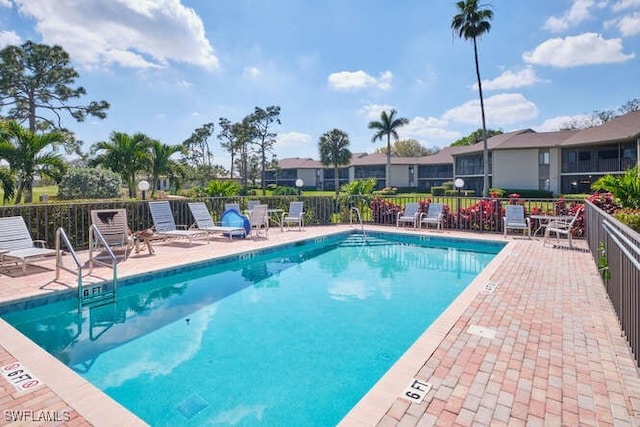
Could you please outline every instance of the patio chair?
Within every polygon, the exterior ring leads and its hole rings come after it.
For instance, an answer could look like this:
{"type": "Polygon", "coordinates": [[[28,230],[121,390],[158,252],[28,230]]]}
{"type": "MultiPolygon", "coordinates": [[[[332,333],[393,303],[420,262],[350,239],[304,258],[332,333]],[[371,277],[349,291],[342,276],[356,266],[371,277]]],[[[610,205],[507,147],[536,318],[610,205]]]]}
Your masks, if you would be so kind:
{"type": "Polygon", "coordinates": [[[505,216],[503,217],[504,237],[506,238],[508,229],[523,230],[523,235],[527,234],[530,239],[531,237],[531,230],[530,219],[529,217],[525,217],[524,208],[522,205],[507,205],[505,209],[505,216]]]}
{"type": "Polygon", "coordinates": [[[397,216],[397,220],[396,227],[398,227],[402,223],[412,223],[414,228],[416,228],[418,216],[419,203],[415,202],[410,202],[405,205],[403,212],[398,212],[397,216]]]}
{"type": "Polygon", "coordinates": [[[441,231],[444,217],[443,208],[443,203],[430,203],[428,207],[428,213],[419,213],[419,226],[421,229],[424,223],[427,227],[431,224],[436,225],[437,229],[441,231]]]}
{"type": "Polygon", "coordinates": [[[265,205],[259,204],[254,206],[252,210],[249,213],[249,220],[251,227],[252,238],[254,234],[259,237],[261,231],[264,231],[265,238],[267,238],[268,231],[269,225],[269,219],[267,210],[269,206],[265,205]]]}
{"type": "Polygon", "coordinates": [[[22,216],[14,216],[0,218],[0,266],[4,267],[6,261],[15,263],[22,262],[22,272],[26,274],[26,265],[28,260],[39,258],[44,256],[57,254],[54,249],[49,249],[45,247],[45,242],[41,240],[33,240],[22,216]],[[36,247],[37,243],[41,247],[36,247]]]}
{"type": "Polygon", "coordinates": [[[285,224],[290,227],[290,224],[298,224],[298,230],[301,231],[304,225],[304,219],[303,202],[290,202],[289,208],[288,212],[283,214],[281,220],[281,230],[283,230],[285,224]]]}
{"type": "Polygon", "coordinates": [[[178,229],[175,223],[170,205],[168,201],[156,201],[148,203],[151,214],[154,224],[154,230],[156,235],[171,238],[178,238],[187,239],[190,246],[193,239],[198,238],[208,237],[208,233],[200,230],[187,229],[187,227],[183,225],[179,226],[183,229],[178,229]]]}
{"type": "MultiPolygon", "coordinates": [[[[119,250],[123,250],[123,260],[127,260],[128,252],[133,245],[133,240],[128,228],[127,221],[127,214],[126,209],[106,209],[102,210],[91,210],[90,215],[92,224],[102,236],[106,244],[112,251],[119,250]]],[[[94,237],[93,241],[95,249],[103,245],[102,241],[94,237]]],[[[91,227],[91,234],[96,232],[91,227]]]]}
{"type": "Polygon", "coordinates": [[[225,203],[224,208],[224,212],[233,209],[240,213],[241,212],[240,209],[239,203],[225,203]]]}
{"type": "Polygon", "coordinates": [[[230,241],[234,236],[245,237],[246,233],[244,227],[242,226],[222,225],[224,224],[217,225],[213,220],[204,202],[192,202],[187,204],[196,223],[189,229],[195,229],[207,232],[209,235],[214,234],[221,234],[229,237],[230,241]]]}
{"type": "Polygon", "coordinates": [[[254,207],[261,204],[261,202],[257,200],[251,200],[247,202],[247,211],[252,211],[254,207]]]}
{"type": "Polygon", "coordinates": [[[558,243],[560,234],[566,235],[568,239],[569,248],[572,248],[572,229],[577,219],[584,209],[582,207],[577,209],[575,215],[569,220],[556,220],[550,221],[545,230],[543,245],[546,245],[547,241],[551,234],[555,232],[557,241],[558,243]]]}

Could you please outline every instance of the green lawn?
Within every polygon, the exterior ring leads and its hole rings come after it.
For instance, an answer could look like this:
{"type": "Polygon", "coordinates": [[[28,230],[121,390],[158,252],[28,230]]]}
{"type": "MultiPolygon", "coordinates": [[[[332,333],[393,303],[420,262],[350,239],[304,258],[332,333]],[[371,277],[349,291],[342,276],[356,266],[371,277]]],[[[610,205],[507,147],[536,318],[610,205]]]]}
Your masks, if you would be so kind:
{"type": "MultiPolygon", "coordinates": [[[[50,186],[37,187],[33,188],[33,201],[37,203],[40,199],[40,195],[47,194],[50,198],[57,196],[58,187],[54,185],[50,186]]],[[[4,202],[4,192],[0,187],[0,204],[13,204],[14,202],[12,198],[9,202],[4,202]]],[[[23,199],[24,201],[24,194],[23,199]]]]}

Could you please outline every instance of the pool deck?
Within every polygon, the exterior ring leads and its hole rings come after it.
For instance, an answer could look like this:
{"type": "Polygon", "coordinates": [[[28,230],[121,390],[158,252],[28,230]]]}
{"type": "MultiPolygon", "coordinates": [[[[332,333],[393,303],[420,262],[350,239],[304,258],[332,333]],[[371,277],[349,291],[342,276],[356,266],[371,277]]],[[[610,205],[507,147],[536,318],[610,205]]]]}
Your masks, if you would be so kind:
{"type": "MultiPolygon", "coordinates": [[[[528,239],[515,235],[507,238],[508,245],[402,357],[341,422],[341,426],[517,425],[539,426],[640,426],[640,373],[626,343],[585,241],[577,241],[574,250],[567,249],[565,242],[544,246],[541,238],[528,239]],[[402,396],[414,379],[432,386],[419,403],[402,396]]],[[[0,376],[0,425],[43,425],[48,416],[51,425],[79,426],[84,425],[145,425],[141,421],[0,319],[0,368],[18,361],[43,383],[29,392],[19,392],[4,376],[0,376]]],[[[118,264],[118,274],[120,278],[222,256],[354,229],[344,226],[308,227],[301,232],[272,229],[267,239],[232,241],[216,237],[209,243],[197,240],[190,246],[178,241],[154,244],[155,256],[143,251],[118,264]]],[[[0,304],[12,301],[27,301],[34,296],[75,289],[77,277],[63,270],[59,280],[55,280],[55,260],[51,258],[35,262],[23,276],[19,268],[0,269],[0,304]]],[[[501,235],[402,229],[402,232],[504,241],[501,235]]],[[[111,269],[100,267],[84,277],[86,283],[110,278],[111,269]]],[[[396,231],[393,227],[366,226],[367,230],[396,231]]],[[[81,262],[88,261],[87,253],[80,253],[81,262]]],[[[71,256],[65,255],[65,265],[71,266],[71,256]]]]}

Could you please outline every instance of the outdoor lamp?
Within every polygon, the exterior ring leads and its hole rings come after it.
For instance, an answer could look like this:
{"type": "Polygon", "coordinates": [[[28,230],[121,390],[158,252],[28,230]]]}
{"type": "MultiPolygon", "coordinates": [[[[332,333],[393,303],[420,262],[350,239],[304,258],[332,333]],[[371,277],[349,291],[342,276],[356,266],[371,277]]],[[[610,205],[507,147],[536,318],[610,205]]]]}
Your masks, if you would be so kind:
{"type": "Polygon", "coordinates": [[[150,186],[149,182],[145,180],[141,180],[138,184],[138,188],[141,192],[142,196],[142,200],[145,200],[146,192],[148,189],[149,191],[150,186]]]}
{"type": "Polygon", "coordinates": [[[297,179],[295,182],[295,186],[296,186],[298,190],[298,194],[300,197],[301,193],[301,189],[303,186],[304,185],[304,181],[301,179],[297,179]]]}

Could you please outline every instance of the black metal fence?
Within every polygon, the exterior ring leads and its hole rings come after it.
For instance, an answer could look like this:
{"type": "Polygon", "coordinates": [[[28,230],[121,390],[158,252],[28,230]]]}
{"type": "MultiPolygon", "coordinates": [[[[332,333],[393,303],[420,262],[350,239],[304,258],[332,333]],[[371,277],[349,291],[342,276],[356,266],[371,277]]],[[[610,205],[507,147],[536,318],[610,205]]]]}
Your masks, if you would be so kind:
{"type": "Polygon", "coordinates": [[[607,292],[618,317],[621,326],[636,360],[636,363],[640,368],[640,234],[630,228],[589,202],[585,202],[585,220],[586,238],[595,262],[599,269],[607,292]]]}
{"type": "MultiPolygon", "coordinates": [[[[193,221],[187,203],[196,200],[205,202],[214,219],[218,220],[223,212],[225,203],[238,203],[241,209],[246,209],[248,200],[258,200],[273,209],[287,210],[291,201],[304,200],[305,225],[324,225],[349,222],[352,218],[353,208],[357,208],[364,223],[395,225],[398,214],[408,202],[419,202],[422,210],[426,211],[429,201],[444,203],[444,228],[480,232],[498,233],[503,231],[504,205],[511,203],[524,204],[527,214],[562,214],[572,202],[552,199],[510,199],[446,196],[428,198],[400,196],[381,197],[361,196],[342,196],[337,199],[333,196],[254,196],[242,197],[190,199],[171,199],[170,204],[177,224],[191,225],[193,221]]],[[[17,215],[24,218],[33,238],[46,241],[49,246],[53,247],[57,228],[62,227],[70,238],[74,248],[83,249],[88,248],[88,230],[90,223],[90,211],[96,209],[126,209],[129,227],[134,231],[151,228],[153,224],[147,203],[139,200],[109,200],[105,201],[75,202],[67,203],[57,202],[14,206],[10,205],[0,206],[0,217],[17,215]]],[[[533,224],[534,230],[539,225],[533,224]]]]}

